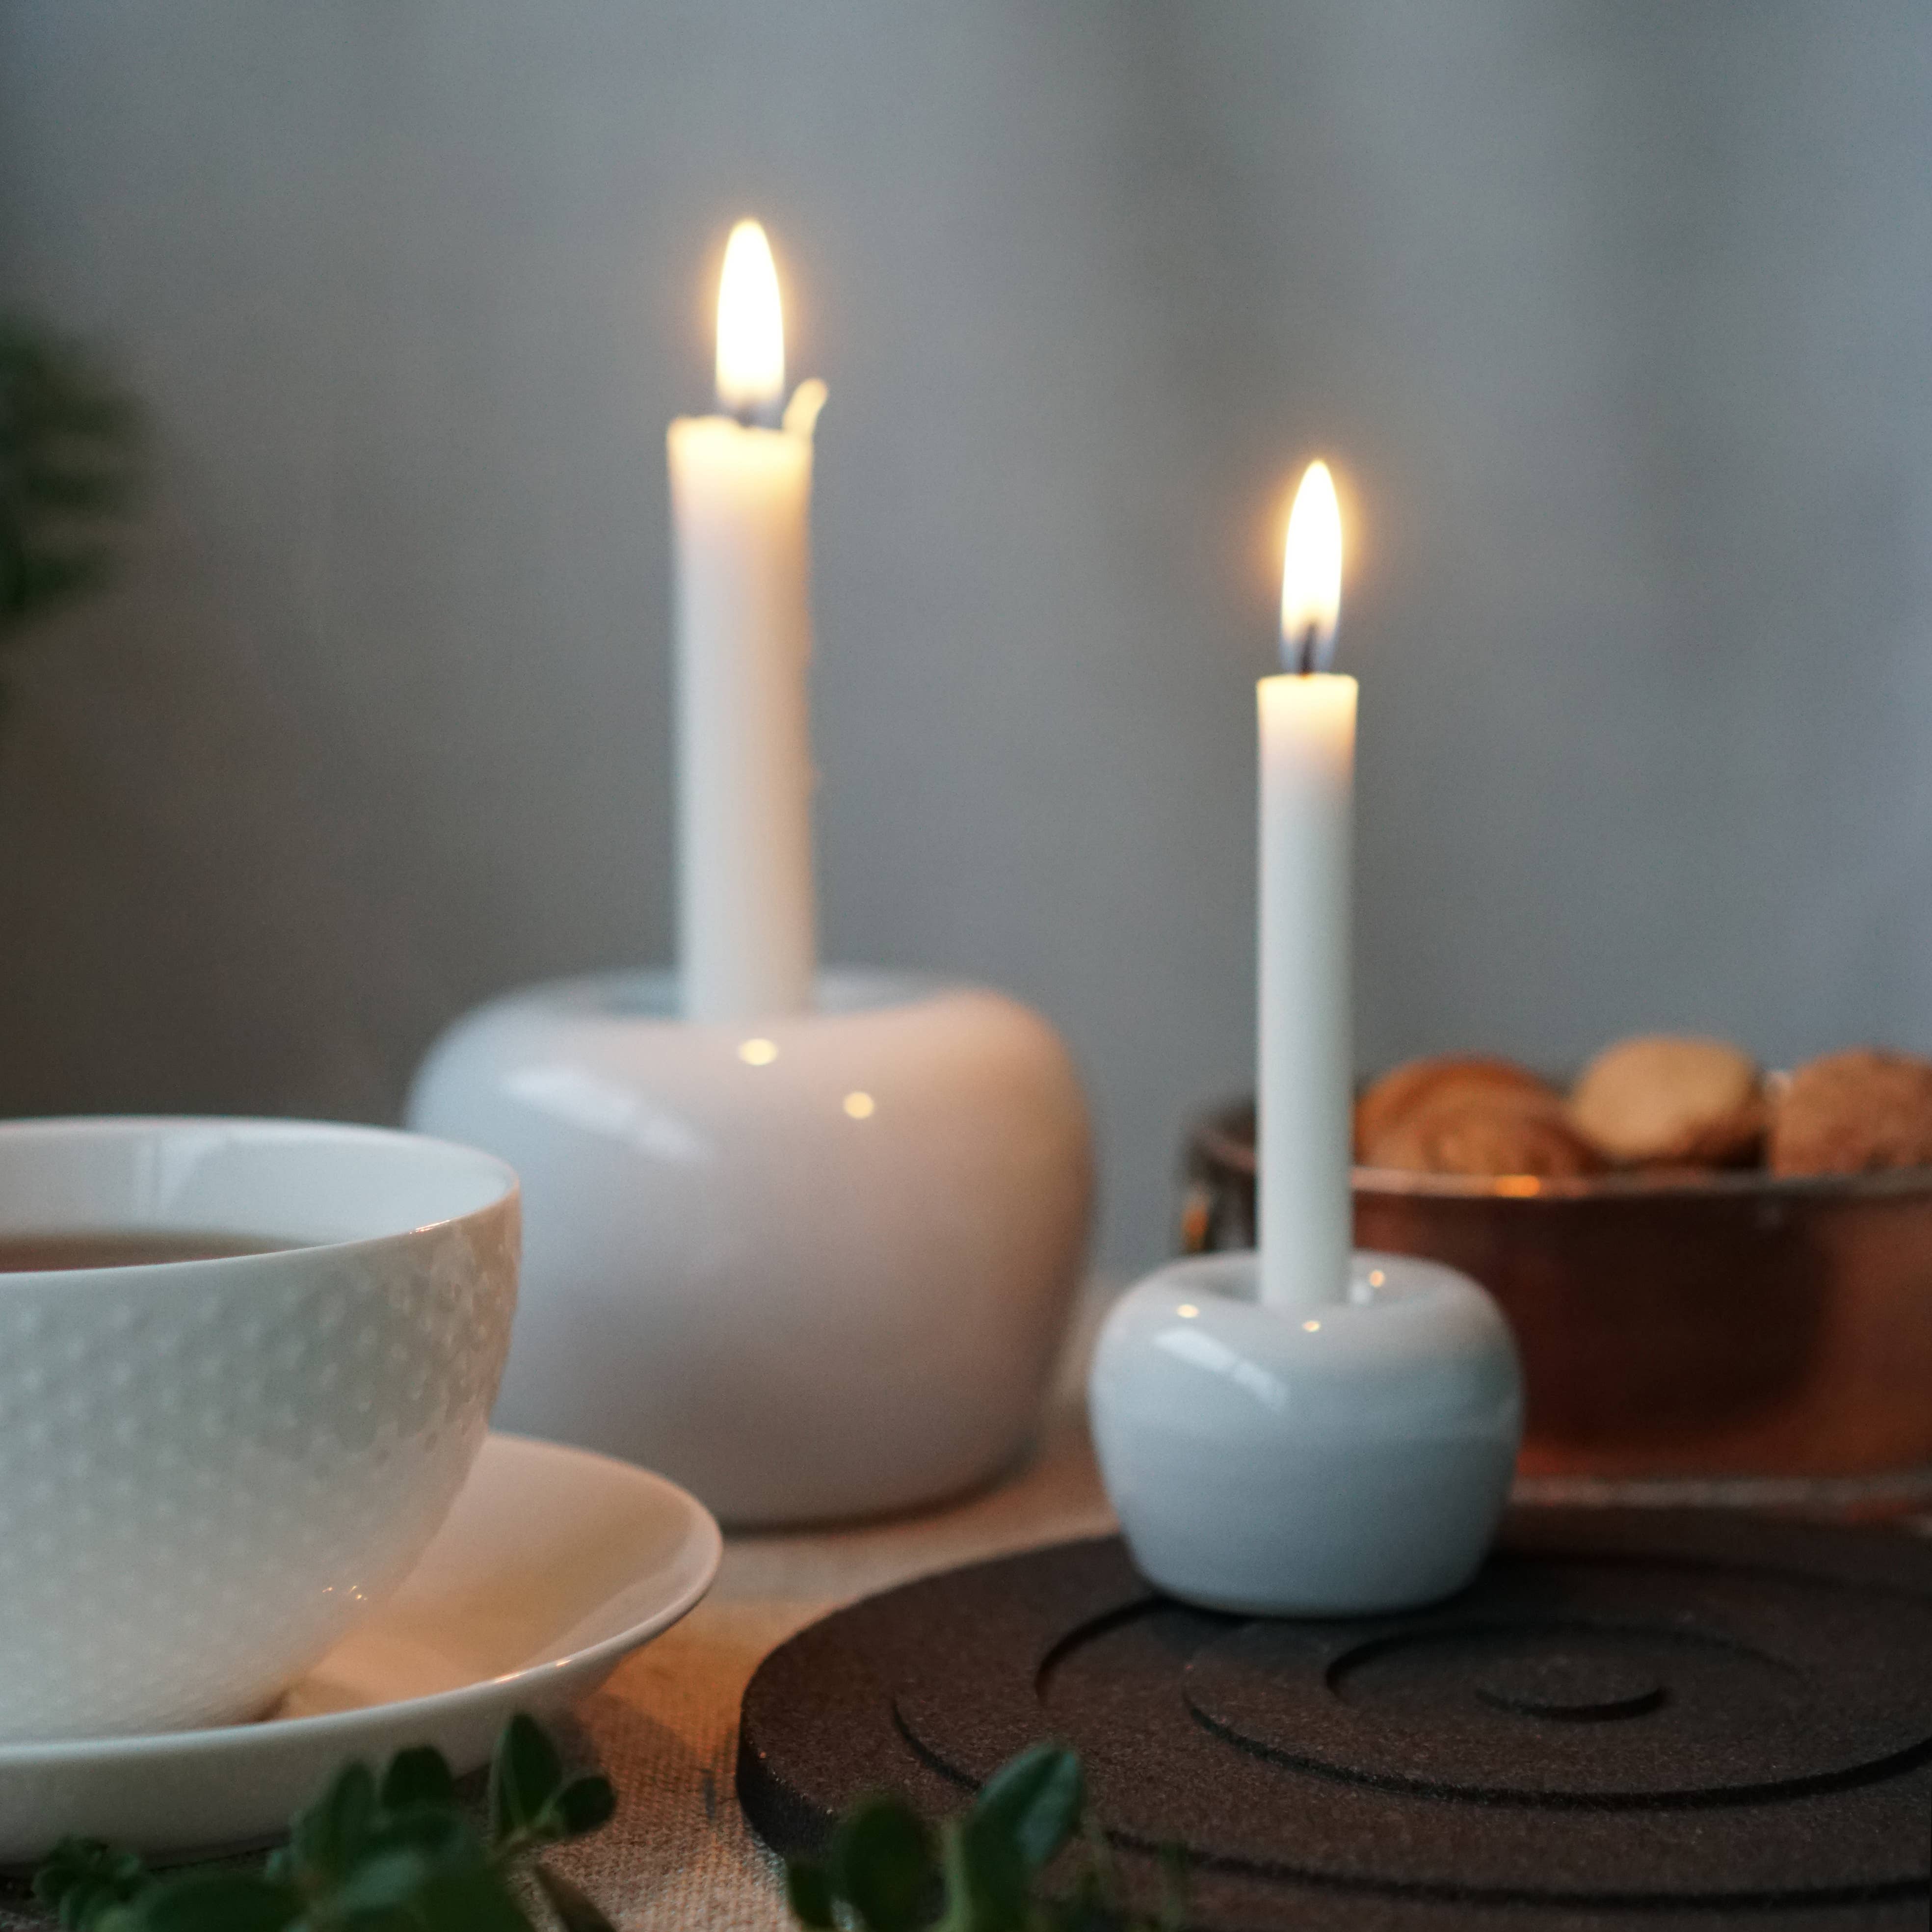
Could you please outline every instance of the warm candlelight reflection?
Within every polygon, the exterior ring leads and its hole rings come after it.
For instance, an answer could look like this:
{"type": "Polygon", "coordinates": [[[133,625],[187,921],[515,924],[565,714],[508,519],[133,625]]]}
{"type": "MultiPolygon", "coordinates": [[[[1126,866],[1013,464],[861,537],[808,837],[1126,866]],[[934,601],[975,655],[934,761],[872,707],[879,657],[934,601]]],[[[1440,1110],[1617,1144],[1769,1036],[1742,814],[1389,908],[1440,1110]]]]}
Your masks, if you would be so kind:
{"type": "Polygon", "coordinates": [[[774,415],[784,392],[784,368],[782,315],[775,267],[766,234],[758,222],[746,219],[734,226],[728,243],[719,288],[716,352],[716,389],[719,410],[728,414],[763,417],[774,415]]]}
{"type": "Polygon", "coordinates": [[[1342,548],[1340,514],[1332,476],[1324,461],[1311,463],[1298,488],[1288,520],[1285,550],[1281,622],[1282,665],[1290,673],[1326,671],[1332,659],[1339,616],[1342,548]]]}

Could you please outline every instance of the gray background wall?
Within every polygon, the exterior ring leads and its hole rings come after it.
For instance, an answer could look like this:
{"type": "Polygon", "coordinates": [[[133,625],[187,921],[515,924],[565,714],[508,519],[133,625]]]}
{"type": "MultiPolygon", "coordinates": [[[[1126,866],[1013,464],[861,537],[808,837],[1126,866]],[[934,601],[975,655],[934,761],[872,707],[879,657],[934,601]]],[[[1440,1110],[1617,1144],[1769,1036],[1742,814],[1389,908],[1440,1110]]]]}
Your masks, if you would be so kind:
{"type": "Polygon", "coordinates": [[[0,1112],[173,1106],[391,1115],[416,1054],[447,1017],[506,982],[671,951],[664,420],[706,396],[710,278],[729,220],[756,210],[778,244],[798,373],[827,377],[818,519],[824,929],[831,956],[958,970],[1036,1001],[1072,1039],[1099,1106],[1112,1265],[1144,1264],[1166,1240],[1172,1148],[1189,1108],[1242,1082],[1252,1047],[1252,679],[1268,668],[1283,490],[1318,449],[1343,474],[1353,542],[1342,660],[1362,678],[1360,1058],[1480,1043],[1559,1065],[1624,1028],[1710,1027],[1784,1059],[1865,1036],[1932,1048],[1932,13],[1916,4],[1332,0],[1304,5],[757,4],[10,0],[0,10],[0,290],[109,344],[153,407],[161,486],[121,591],[46,634],[20,670],[0,755],[0,1112]]]}

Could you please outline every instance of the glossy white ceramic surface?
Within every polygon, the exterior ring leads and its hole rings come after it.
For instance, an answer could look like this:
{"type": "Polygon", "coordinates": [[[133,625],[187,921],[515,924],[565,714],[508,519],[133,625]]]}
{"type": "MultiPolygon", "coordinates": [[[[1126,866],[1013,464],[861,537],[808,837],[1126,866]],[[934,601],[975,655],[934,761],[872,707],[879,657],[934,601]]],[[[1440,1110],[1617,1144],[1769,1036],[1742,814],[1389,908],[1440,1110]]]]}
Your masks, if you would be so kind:
{"type": "Polygon", "coordinates": [[[674,982],[664,974],[610,975],[514,994],[461,1021],[432,1051],[412,1092],[412,1124],[488,1148],[514,1163],[525,1186],[526,1240],[522,1308],[496,1416],[500,1425],[598,1448],[663,1470],[730,1521],[772,1523],[884,1512],[926,1502],[988,1478],[1019,1450],[1031,1426],[1083,1265],[1092,1168],[1086,1112],[1069,1055],[1041,1018],[995,992],[848,971],[820,976],[819,1010],[736,1028],[677,1019],[674,982]]]}
{"type": "Polygon", "coordinates": [[[515,1175],[491,1156],[416,1136],[360,1127],[282,1122],[118,1119],[0,1124],[0,1236],[128,1231],[213,1232],[300,1244],[276,1252],[140,1266],[0,1274],[0,1739],[59,1738],[174,1729],[254,1717],[396,1586],[440,1524],[481,1444],[506,1352],[516,1295],[519,1208],[515,1175]]]}
{"type": "Polygon", "coordinates": [[[1348,1301],[1288,1313],[1258,1305],[1256,1258],[1250,1251],[1201,1256],[1164,1268],[1124,1295],[1104,1323],[1090,1378],[1090,1417],[1103,1477],[1138,1567],[1169,1594],[1214,1609],[1291,1616],[1342,1615],[1402,1608],[1448,1596],[1468,1581],[1487,1548],[1507,1497],[1520,1434],[1522,1399],[1516,1352],[1507,1325],[1492,1300],[1468,1278],[1431,1262],[1370,1252],[1354,1255],[1348,1301]]]}
{"type": "Polygon", "coordinates": [[[442,1749],[460,1775],[485,1763],[501,1726],[518,1710],[553,1718],[597,1686],[626,1654],[668,1628],[703,1597],[716,1571],[722,1545],[716,1524],[693,1498],[660,1478],[588,1453],[506,1436],[490,1436],[434,1540],[390,1599],[294,1686],[264,1722],[165,1735],[0,1748],[0,1864],[31,1862],[66,1834],[96,1836],[154,1855],[179,1855],[258,1842],[278,1834],[342,1763],[355,1756],[376,1762],[399,1748],[427,1742],[442,1749]]]}

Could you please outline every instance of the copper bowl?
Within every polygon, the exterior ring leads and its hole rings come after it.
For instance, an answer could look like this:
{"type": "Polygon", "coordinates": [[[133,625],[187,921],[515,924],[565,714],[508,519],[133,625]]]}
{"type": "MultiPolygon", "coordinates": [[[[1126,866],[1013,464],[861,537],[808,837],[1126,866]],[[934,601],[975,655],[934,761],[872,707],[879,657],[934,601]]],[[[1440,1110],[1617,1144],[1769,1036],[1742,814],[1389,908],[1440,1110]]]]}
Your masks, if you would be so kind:
{"type": "MultiPolygon", "coordinates": [[[[1719,1482],[1728,1501],[1778,1500],[1779,1485],[1799,1483],[1843,1506],[1924,1507],[1932,1481],[1932,1170],[1792,1179],[1752,1173],[1540,1180],[1526,1175],[1472,1180],[1359,1167],[1354,1171],[1354,1238],[1361,1247],[1432,1257],[1466,1271],[1492,1292],[1513,1324],[1524,1362],[1528,1406],[1522,1472],[1537,1478],[1719,1482]]],[[[1189,1252],[1252,1244],[1255,1209],[1253,1108],[1248,1102],[1220,1110],[1198,1123],[1188,1140],[1181,1244],[1189,1252]]]]}

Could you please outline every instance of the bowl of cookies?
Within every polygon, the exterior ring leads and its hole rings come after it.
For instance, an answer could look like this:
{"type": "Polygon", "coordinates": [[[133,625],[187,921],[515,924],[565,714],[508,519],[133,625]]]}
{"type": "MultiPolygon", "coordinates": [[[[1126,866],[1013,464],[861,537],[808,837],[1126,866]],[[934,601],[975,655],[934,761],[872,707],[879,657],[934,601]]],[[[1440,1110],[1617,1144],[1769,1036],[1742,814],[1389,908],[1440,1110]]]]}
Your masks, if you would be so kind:
{"type": "MultiPolygon", "coordinates": [[[[1932,1493],[1932,1061],[1874,1048],[1833,1053],[1787,1072],[1767,1072],[1729,1042],[1659,1034],[1618,1041],[1565,1082],[1490,1054],[1438,1055],[1396,1066],[1362,1089],[1355,1108],[1354,1227],[1358,1246],[1440,1259],[1481,1281],[1508,1314],[1522,1354],[1528,1403],[1522,1472],[1544,1484],[1636,1484],[1660,1500],[1790,1501],[1864,1509],[1925,1506],[1932,1493]]],[[[1181,1245],[1192,1252],[1250,1245],[1254,1239],[1254,1110],[1246,1103],[1208,1116],[1190,1136],[1181,1245]]]]}

